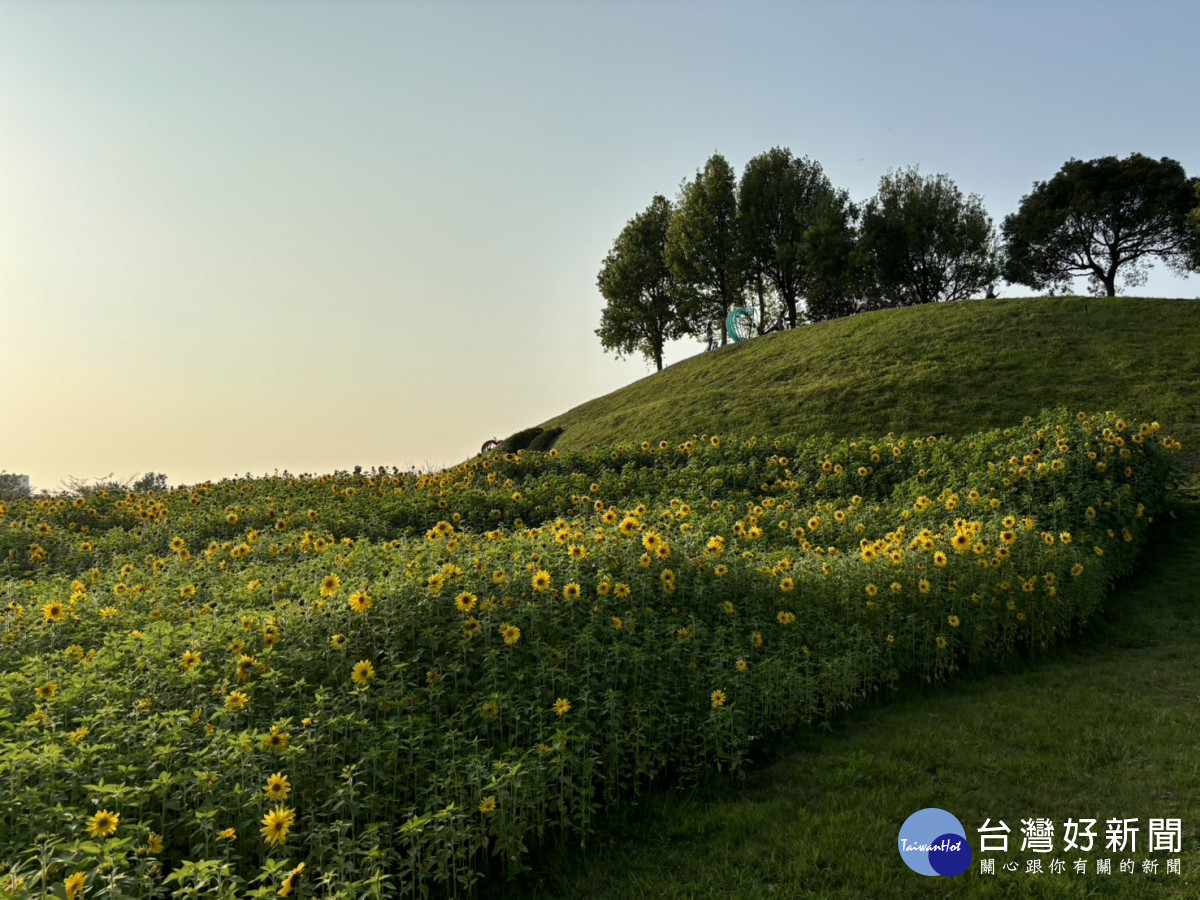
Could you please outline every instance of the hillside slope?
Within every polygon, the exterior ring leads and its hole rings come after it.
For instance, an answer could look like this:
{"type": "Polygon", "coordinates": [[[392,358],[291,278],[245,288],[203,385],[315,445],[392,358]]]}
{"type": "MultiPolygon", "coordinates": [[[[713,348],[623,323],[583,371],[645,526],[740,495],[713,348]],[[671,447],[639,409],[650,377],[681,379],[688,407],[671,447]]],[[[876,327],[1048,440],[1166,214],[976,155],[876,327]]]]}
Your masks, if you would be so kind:
{"type": "Polygon", "coordinates": [[[766,336],[691,357],[617,391],[585,403],[542,424],[565,429],[556,445],[561,451],[645,440],[684,440],[696,433],[789,433],[846,437],[895,431],[956,434],[1013,423],[1053,405],[1090,410],[1111,409],[1130,416],[1158,420],[1184,444],[1186,462],[1193,470],[1200,462],[1200,302],[1130,298],[1035,298],[980,301],[880,311],[766,336]]]}

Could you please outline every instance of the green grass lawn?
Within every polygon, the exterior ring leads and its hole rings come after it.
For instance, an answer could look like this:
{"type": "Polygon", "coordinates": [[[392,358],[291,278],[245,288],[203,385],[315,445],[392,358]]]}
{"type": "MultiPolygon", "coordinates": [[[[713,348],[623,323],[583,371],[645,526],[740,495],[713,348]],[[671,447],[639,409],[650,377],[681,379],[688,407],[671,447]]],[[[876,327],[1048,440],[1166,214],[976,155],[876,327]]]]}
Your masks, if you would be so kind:
{"type": "Polygon", "coordinates": [[[903,431],[956,434],[1009,425],[1050,405],[1092,410],[1110,408],[1136,418],[1160,420],[1195,455],[1200,439],[1200,302],[1125,298],[1038,298],[967,302],[878,311],[762,337],[689,358],[612,393],[589,401],[542,424],[565,428],[555,447],[564,450],[643,440],[685,440],[695,433],[835,435],[853,437],[903,431]]]}
{"type": "Polygon", "coordinates": [[[586,849],[561,848],[536,859],[533,872],[496,893],[504,897],[787,897],[874,898],[909,897],[1200,897],[1200,668],[1195,663],[1200,637],[1200,504],[1193,496],[1159,524],[1140,572],[1120,585],[1107,602],[1107,616],[1086,635],[1049,657],[966,675],[950,685],[907,689],[828,724],[781,741],[742,783],[716,780],[696,791],[663,793],[590,839],[586,849]],[[960,818],[976,854],[970,870],[955,879],[931,879],[908,870],[897,852],[898,830],[910,813],[933,805],[960,818]],[[1087,854],[1057,852],[1042,856],[1044,870],[1056,856],[1068,863],[1064,874],[1026,874],[1026,861],[1038,855],[1019,852],[1021,818],[1054,819],[1058,849],[1065,819],[1097,818],[1098,848],[1087,854]],[[977,827],[1000,818],[1011,828],[1010,853],[995,853],[996,875],[980,875],[977,827]],[[1182,853],[1144,853],[1149,818],[1182,818],[1182,853]],[[1107,818],[1139,818],[1138,853],[1102,852],[1107,818]],[[1112,858],[1113,874],[1096,875],[1096,859],[1112,858]],[[1181,859],[1181,876],[1163,873],[1169,856],[1181,859]],[[1141,863],[1157,858],[1159,874],[1142,874],[1141,863]],[[1136,859],[1136,873],[1120,873],[1122,858],[1136,859]],[[1087,859],[1087,875],[1072,872],[1076,858],[1087,859]],[[1004,862],[1019,862],[1019,872],[1003,871],[1004,862]]]}

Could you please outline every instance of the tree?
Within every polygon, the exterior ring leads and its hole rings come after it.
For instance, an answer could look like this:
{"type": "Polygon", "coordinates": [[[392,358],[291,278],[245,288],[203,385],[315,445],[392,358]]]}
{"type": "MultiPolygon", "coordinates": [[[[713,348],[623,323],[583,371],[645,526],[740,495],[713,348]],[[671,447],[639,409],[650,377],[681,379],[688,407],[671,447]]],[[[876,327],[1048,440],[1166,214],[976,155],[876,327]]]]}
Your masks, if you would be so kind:
{"type": "Polygon", "coordinates": [[[803,247],[804,235],[814,224],[822,199],[833,193],[832,186],[819,164],[806,158],[796,159],[788,149],[776,147],[751,159],[745,167],[739,190],[740,227],[745,257],[751,278],[761,283],[765,280],[785,306],[790,328],[797,324],[799,299],[805,295],[812,282],[812,273],[803,247]]]}
{"type": "Polygon", "coordinates": [[[25,499],[31,495],[29,476],[13,473],[9,473],[4,470],[0,470],[0,500],[9,499],[25,499]]]}
{"type": "MultiPolygon", "coordinates": [[[[1189,214],[1189,219],[1195,230],[1198,238],[1200,238],[1200,179],[1197,179],[1195,195],[1196,194],[1197,207],[1189,214]]],[[[1194,265],[1193,268],[1200,268],[1194,265]]]]}
{"type": "Polygon", "coordinates": [[[692,180],[682,184],[669,227],[665,253],[667,263],[677,282],[684,312],[690,333],[711,337],[714,326],[720,331],[722,346],[726,343],[725,318],[731,309],[741,304],[746,281],[745,267],[742,259],[737,204],[737,179],[734,170],[721,154],[714,154],[692,180]]]}
{"type": "Polygon", "coordinates": [[[865,204],[859,239],[860,257],[869,272],[873,288],[884,305],[901,306],[963,299],[989,286],[1000,274],[999,255],[993,223],[977,194],[966,197],[947,175],[921,176],[916,166],[888,173],[881,178],[877,195],[865,204]]]}
{"type": "Polygon", "coordinates": [[[1157,161],[1136,153],[1123,160],[1110,156],[1089,161],[1069,160],[1049,182],[1036,182],[1031,193],[1022,198],[1018,211],[1006,217],[1002,227],[1008,260],[1003,274],[1006,280],[1039,289],[1067,286],[1074,276],[1088,275],[1094,291],[1114,297],[1118,274],[1128,286],[1144,283],[1149,266],[1156,258],[1181,273],[1200,264],[1200,236],[1186,224],[1195,201],[1196,179],[1189,180],[1179,162],[1166,158],[1157,161]]]}
{"type": "Polygon", "coordinates": [[[640,352],[646,359],[653,359],[659,372],[662,368],[664,343],[684,335],[686,323],[679,309],[679,290],[665,259],[667,235],[672,213],[672,204],[663,195],[656,195],[645,211],[637,215],[627,223],[603,262],[597,281],[600,292],[607,302],[597,334],[604,349],[624,353],[640,352]]]}
{"type": "Polygon", "coordinates": [[[849,201],[845,191],[832,191],[821,199],[814,213],[813,222],[805,232],[801,243],[802,253],[809,275],[806,302],[806,314],[811,321],[819,321],[843,317],[855,312],[864,287],[864,271],[857,253],[857,234],[855,226],[859,212],[849,201]]]}

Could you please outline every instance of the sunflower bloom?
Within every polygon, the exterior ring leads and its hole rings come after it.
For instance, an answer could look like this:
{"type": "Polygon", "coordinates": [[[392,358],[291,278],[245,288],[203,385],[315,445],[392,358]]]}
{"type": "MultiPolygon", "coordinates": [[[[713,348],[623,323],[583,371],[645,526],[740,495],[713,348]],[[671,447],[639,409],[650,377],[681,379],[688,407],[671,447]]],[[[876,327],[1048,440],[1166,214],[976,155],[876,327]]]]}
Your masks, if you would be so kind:
{"type": "Polygon", "coordinates": [[[366,687],[375,676],[375,671],[371,663],[366,660],[361,660],[354,666],[351,677],[353,682],[361,687],[366,687]]]}
{"type": "Polygon", "coordinates": [[[355,592],[348,598],[348,605],[352,610],[361,614],[364,614],[373,606],[374,600],[364,593],[360,592],[355,592]]]}
{"type": "Polygon", "coordinates": [[[263,789],[267,796],[275,800],[286,800],[292,789],[288,776],[278,772],[269,777],[266,784],[263,789]]]}
{"type": "Polygon", "coordinates": [[[532,586],[535,591],[544,592],[549,589],[551,582],[551,577],[550,573],[544,570],[536,571],[531,580],[532,586]]]}
{"type": "Polygon", "coordinates": [[[489,796],[482,799],[478,807],[479,812],[486,815],[495,811],[497,807],[497,802],[495,796],[489,796]]]}
{"type": "Polygon", "coordinates": [[[295,820],[295,811],[280,804],[276,806],[263,817],[262,822],[263,826],[260,831],[267,843],[273,845],[281,845],[285,843],[289,831],[295,820]]]}
{"type": "Polygon", "coordinates": [[[572,707],[569,701],[565,698],[558,698],[553,705],[553,709],[556,715],[562,716],[571,710],[572,707]]]}
{"type": "Polygon", "coordinates": [[[290,894],[295,887],[296,881],[299,876],[305,868],[305,862],[300,862],[296,867],[292,869],[286,877],[277,895],[282,897],[290,894]]]}
{"type": "Polygon", "coordinates": [[[88,833],[95,838],[106,838],[116,832],[119,824],[119,813],[113,813],[106,810],[101,810],[88,819],[87,826],[88,833]]]}
{"type": "MultiPolygon", "coordinates": [[[[85,883],[86,876],[84,872],[76,872],[64,880],[64,888],[67,900],[76,900],[80,895],[85,883]]],[[[16,887],[9,883],[8,887],[16,887]]]]}
{"type": "Polygon", "coordinates": [[[721,709],[726,703],[727,697],[724,691],[719,689],[713,691],[710,696],[712,709],[721,709]]]}
{"type": "Polygon", "coordinates": [[[272,752],[282,752],[286,750],[291,736],[285,732],[280,732],[277,727],[272,729],[271,732],[263,737],[262,742],[263,749],[272,752]]]}
{"type": "Polygon", "coordinates": [[[337,593],[341,585],[340,578],[335,574],[330,574],[321,582],[320,591],[322,597],[332,597],[337,593]]]}

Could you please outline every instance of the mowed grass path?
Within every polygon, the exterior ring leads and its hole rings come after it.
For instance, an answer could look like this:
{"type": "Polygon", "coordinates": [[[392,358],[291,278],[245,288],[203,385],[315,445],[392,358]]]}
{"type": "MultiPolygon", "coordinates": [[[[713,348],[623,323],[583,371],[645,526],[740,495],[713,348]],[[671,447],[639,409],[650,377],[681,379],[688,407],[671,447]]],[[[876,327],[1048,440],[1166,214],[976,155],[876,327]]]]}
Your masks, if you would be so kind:
{"type": "Polygon", "coordinates": [[[717,897],[928,898],[953,897],[1036,898],[1133,897],[1200,897],[1200,615],[1200,506],[1197,478],[1170,518],[1160,521],[1141,570],[1110,595],[1105,620],[1052,656],[972,674],[948,685],[910,689],[780,743],[742,784],[718,780],[688,794],[673,792],[650,798],[639,811],[592,837],[586,850],[559,849],[534,860],[534,873],[496,891],[495,896],[540,898],[717,897]],[[899,826],[911,813],[928,806],[945,808],[962,820],[977,856],[966,874],[953,879],[931,879],[909,871],[896,851],[899,826]],[[1020,851],[1021,818],[1050,817],[1056,824],[1055,853],[1042,856],[1045,871],[1055,856],[1068,862],[1065,874],[1026,874],[1026,861],[1038,855],[1020,851]],[[1146,853],[1147,827],[1151,818],[1182,818],[1181,876],[1164,874],[1167,852],[1146,853]],[[1009,853],[995,853],[996,875],[980,875],[977,827],[1002,818],[1011,830],[1009,853]],[[1069,818],[1096,818],[1099,847],[1086,854],[1060,852],[1062,822],[1069,818]],[[1137,853],[1104,852],[1104,822],[1110,818],[1140,818],[1137,853]],[[1097,875],[1095,860],[1112,858],[1113,875],[1097,875]],[[1142,874],[1142,860],[1157,858],[1159,874],[1142,874]],[[1072,864],[1080,856],[1088,861],[1088,875],[1074,874],[1072,864]],[[1136,860],[1135,874],[1119,872],[1124,857],[1136,860]],[[1002,871],[1003,863],[1016,861],[1021,871],[1002,871]]]}

